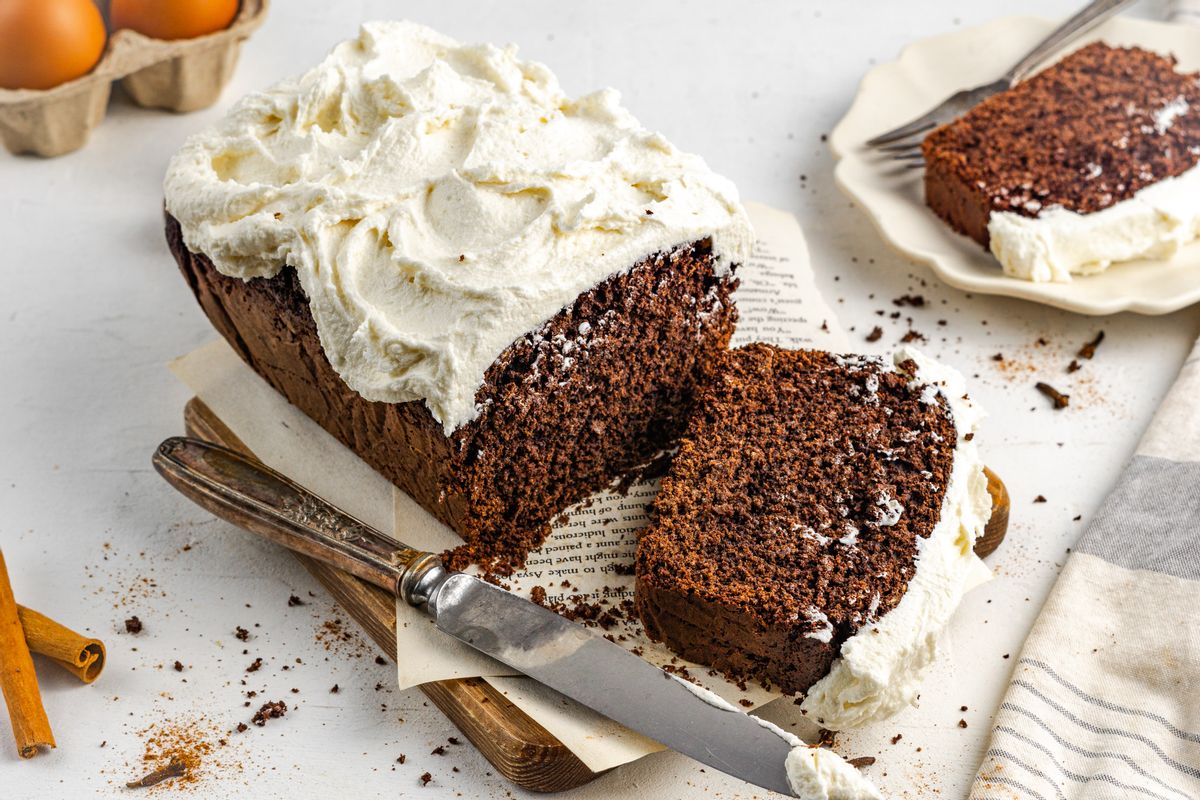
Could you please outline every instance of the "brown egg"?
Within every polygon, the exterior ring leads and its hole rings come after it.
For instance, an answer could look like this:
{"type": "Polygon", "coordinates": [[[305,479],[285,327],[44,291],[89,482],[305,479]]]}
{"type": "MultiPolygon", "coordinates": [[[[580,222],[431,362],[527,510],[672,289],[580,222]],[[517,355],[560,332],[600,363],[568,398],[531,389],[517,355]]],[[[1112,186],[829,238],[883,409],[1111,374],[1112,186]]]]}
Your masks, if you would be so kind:
{"type": "Polygon", "coordinates": [[[106,41],[106,33],[102,16],[91,0],[0,0],[0,87],[11,89],[48,89],[84,75],[96,65],[103,53],[106,41]]]}
{"type": "Polygon", "coordinates": [[[113,30],[128,28],[157,39],[170,40],[191,38],[218,31],[228,27],[236,16],[239,5],[238,0],[112,0],[110,14],[113,30]]]}

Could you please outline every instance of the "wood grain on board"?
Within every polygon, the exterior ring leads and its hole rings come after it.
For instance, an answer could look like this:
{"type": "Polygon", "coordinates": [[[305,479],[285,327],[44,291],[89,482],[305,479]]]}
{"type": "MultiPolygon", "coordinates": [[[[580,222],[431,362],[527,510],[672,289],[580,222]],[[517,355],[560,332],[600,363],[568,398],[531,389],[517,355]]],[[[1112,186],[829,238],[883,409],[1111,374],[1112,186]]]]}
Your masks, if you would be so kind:
{"type": "MultiPolygon", "coordinates": [[[[545,792],[563,791],[589,782],[600,774],[591,770],[566,746],[483,679],[469,678],[434,682],[420,686],[421,691],[438,707],[501,774],[517,785],[532,791],[545,792]]],[[[292,553],[393,661],[402,656],[396,652],[396,620],[395,597],[387,592],[313,559],[292,553]]],[[[183,410],[187,435],[220,444],[253,457],[248,447],[197,398],[193,398],[183,410]]]]}

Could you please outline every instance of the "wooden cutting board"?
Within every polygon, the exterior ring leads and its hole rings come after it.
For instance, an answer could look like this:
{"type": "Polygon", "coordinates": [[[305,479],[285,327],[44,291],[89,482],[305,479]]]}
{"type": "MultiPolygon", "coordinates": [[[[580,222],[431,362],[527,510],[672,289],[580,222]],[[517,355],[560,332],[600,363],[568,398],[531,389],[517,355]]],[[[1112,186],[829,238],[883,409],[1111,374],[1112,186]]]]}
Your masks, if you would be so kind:
{"type": "MultiPolygon", "coordinates": [[[[562,743],[484,680],[476,677],[423,684],[420,689],[456,726],[499,772],[515,784],[532,791],[545,792],[563,791],[589,782],[600,774],[591,770],[562,743]]],[[[388,592],[303,555],[293,554],[367,633],[389,658],[397,660],[395,597],[388,592]]],[[[188,435],[225,446],[251,456],[249,448],[196,397],[185,406],[184,421],[188,435]]]]}
{"type": "MultiPolygon", "coordinates": [[[[590,770],[573,752],[488,683],[478,677],[434,682],[420,686],[421,691],[441,710],[502,775],[523,788],[539,792],[557,792],[583,785],[602,774],[590,770]]],[[[352,576],[303,555],[292,553],[390,658],[397,660],[395,596],[352,576]]],[[[251,450],[196,397],[184,407],[185,428],[189,436],[220,444],[253,457],[251,450]]],[[[996,474],[986,470],[993,502],[993,515],[975,549],[981,557],[992,553],[1003,539],[1007,529],[1009,502],[1008,492],[996,474]]]]}

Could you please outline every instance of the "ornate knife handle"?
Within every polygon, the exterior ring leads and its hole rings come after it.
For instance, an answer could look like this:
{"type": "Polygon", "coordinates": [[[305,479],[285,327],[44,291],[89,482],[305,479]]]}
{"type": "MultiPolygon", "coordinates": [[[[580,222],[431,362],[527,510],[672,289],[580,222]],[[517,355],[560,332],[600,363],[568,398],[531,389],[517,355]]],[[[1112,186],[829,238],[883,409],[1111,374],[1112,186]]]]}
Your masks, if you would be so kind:
{"type": "Polygon", "coordinates": [[[230,523],[393,592],[415,607],[425,605],[448,575],[435,554],[417,550],[393,539],[339,509],[264,464],[224,447],[188,437],[171,437],[160,444],[152,459],[154,467],[173,487],[205,509],[230,523]]]}

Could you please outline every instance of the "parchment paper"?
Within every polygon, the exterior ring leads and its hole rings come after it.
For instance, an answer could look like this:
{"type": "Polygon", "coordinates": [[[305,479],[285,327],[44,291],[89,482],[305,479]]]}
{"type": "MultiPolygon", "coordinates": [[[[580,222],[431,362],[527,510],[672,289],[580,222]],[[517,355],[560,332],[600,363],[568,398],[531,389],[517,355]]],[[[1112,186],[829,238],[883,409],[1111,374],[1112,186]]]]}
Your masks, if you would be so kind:
{"type": "MultiPolygon", "coordinates": [[[[269,387],[220,340],[172,363],[173,371],[264,461],[355,515],[411,545],[437,552],[461,543],[460,539],[269,387]]],[[[397,611],[398,683],[403,688],[450,678],[482,676],[576,753],[589,768],[598,772],[639,758],[662,747],[549,690],[436,630],[428,617],[400,602],[397,611]]],[[[609,609],[632,597],[633,579],[613,567],[632,564],[637,531],[647,523],[645,510],[656,490],[656,481],[635,484],[625,495],[603,492],[571,510],[540,550],[529,557],[526,570],[512,577],[512,590],[526,596],[535,585],[544,587],[549,601],[602,603],[609,609]]],[[[735,296],[741,317],[733,345],[763,340],[791,347],[814,347],[838,351],[847,349],[845,336],[815,287],[802,230],[790,214],[751,202],[747,207],[758,238],[753,257],[740,271],[742,284],[735,296]]],[[[606,631],[623,646],[638,649],[647,660],[685,670],[690,677],[730,701],[752,709],[779,695],[749,683],[744,690],[702,667],[675,659],[669,651],[645,638],[636,620],[623,620],[606,631]]]]}

